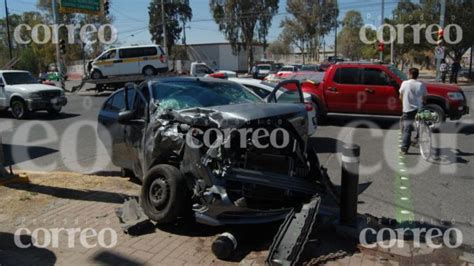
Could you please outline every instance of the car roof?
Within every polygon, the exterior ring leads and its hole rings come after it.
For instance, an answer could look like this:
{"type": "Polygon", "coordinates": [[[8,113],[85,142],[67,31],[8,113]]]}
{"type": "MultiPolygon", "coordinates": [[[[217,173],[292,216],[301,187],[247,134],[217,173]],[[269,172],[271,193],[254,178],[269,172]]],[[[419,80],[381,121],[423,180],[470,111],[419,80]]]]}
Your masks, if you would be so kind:
{"type": "Polygon", "coordinates": [[[142,45],[130,46],[126,46],[116,47],[108,49],[106,50],[121,49],[138,48],[155,47],[160,47],[160,45],[151,44],[149,45],[142,45]]]}

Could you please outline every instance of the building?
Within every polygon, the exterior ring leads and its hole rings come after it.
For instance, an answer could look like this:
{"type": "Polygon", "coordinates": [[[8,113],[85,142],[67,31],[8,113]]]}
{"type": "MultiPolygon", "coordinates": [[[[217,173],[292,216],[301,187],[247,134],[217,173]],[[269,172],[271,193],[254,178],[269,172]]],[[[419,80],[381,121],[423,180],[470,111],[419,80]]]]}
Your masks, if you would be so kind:
{"type": "MultiPolygon", "coordinates": [[[[188,56],[190,61],[200,61],[206,63],[210,67],[214,69],[227,70],[239,72],[248,72],[248,65],[247,61],[248,51],[242,49],[241,51],[236,54],[233,53],[230,43],[206,43],[204,44],[187,44],[187,50],[188,56]]],[[[255,45],[253,49],[254,53],[254,59],[258,60],[263,58],[263,45],[255,45]]]]}

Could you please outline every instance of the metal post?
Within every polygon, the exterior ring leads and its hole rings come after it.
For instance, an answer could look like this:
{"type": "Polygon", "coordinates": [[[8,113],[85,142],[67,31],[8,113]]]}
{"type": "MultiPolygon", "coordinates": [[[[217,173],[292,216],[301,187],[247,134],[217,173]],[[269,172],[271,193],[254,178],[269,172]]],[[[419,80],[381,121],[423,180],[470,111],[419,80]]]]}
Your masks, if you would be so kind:
{"type": "Polygon", "coordinates": [[[343,147],[342,163],[341,180],[341,192],[340,215],[340,222],[342,225],[351,226],[355,225],[357,221],[358,188],[359,182],[360,147],[357,145],[349,144],[345,144],[343,147]]]}
{"type": "MultiPolygon", "coordinates": [[[[381,25],[380,23],[381,27],[384,23],[384,0],[382,0],[381,11],[381,25]]],[[[381,62],[383,62],[384,56],[384,52],[383,50],[379,52],[379,58],[381,62]]],[[[380,40],[380,42],[383,42],[383,40],[380,40]]]]}
{"type": "Polygon", "coordinates": [[[12,52],[12,46],[10,32],[9,19],[9,15],[7,3],[7,0],[4,1],[5,5],[6,23],[7,33],[7,37],[9,52],[9,57],[11,61],[13,57],[12,52]]]}
{"type": "MultiPolygon", "coordinates": [[[[64,85],[63,79],[64,81],[63,75],[63,71],[61,63],[61,58],[59,48],[59,30],[56,35],[57,35],[55,41],[54,39],[56,51],[56,64],[57,70],[60,76],[61,81],[61,85],[64,90],[64,85]]],[[[59,24],[58,22],[58,18],[59,16],[57,12],[58,12],[56,0],[52,0],[52,10],[54,23],[57,25],[59,24]]]]}
{"type": "MultiPolygon", "coordinates": [[[[395,40],[394,39],[391,43],[390,48],[390,63],[393,65],[395,65],[394,60],[394,44],[395,40]]],[[[395,18],[393,14],[392,16],[392,20],[393,22],[395,18]]]]}
{"type": "Polygon", "coordinates": [[[338,23],[336,20],[335,33],[334,48],[334,54],[336,60],[337,58],[337,35],[338,27],[338,23]]]}
{"type": "MultiPolygon", "coordinates": [[[[440,8],[440,24],[441,29],[444,29],[445,19],[446,1],[447,0],[440,0],[441,7],[440,8]]],[[[440,74],[441,74],[439,70],[441,62],[441,58],[437,58],[436,61],[436,81],[440,81],[440,74]]]]}
{"type": "Polygon", "coordinates": [[[161,0],[161,7],[162,19],[163,37],[163,48],[166,54],[169,56],[168,54],[167,47],[167,38],[166,27],[165,10],[164,0],[161,0]]]}
{"type": "Polygon", "coordinates": [[[474,46],[471,46],[470,51],[470,61],[469,74],[469,78],[471,78],[472,74],[472,70],[473,54],[474,46]]]}

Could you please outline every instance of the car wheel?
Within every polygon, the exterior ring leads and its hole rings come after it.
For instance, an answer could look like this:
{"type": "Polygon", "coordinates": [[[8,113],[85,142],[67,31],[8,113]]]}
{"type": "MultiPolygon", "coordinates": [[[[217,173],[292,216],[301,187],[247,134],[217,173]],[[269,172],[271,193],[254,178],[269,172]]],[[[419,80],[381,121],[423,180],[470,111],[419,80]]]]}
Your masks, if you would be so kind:
{"type": "Polygon", "coordinates": [[[433,124],[433,128],[437,130],[446,119],[446,114],[443,108],[436,104],[427,104],[424,108],[436,113],[438,118],[438,120],[433,124]]]}
{"type": "Polygon", "coordinates": [[[156,73],[156,69],[154,67],[150,66],[146,66],[143,70],[142,72],[144,76],[154,76],[156,73]]]}
{"type": "Polygon", "coordinates": [[[315,107],[316,113],[316,117],[318,125],[324,125],[327,121],[327,114],[323,112],[323,110],[319,104],[315,101],[313,99],[313,106],[315,107]]]}
{"type": "Polygon", "coordinates": [[[103,77],[102,73],[98,70],[94,70],[91,74],[91,78],[94,79],[102,79],[103,77]]]}
{"type": "Polygon", "coordinates": [[[14,118],[19,119],[25,118],[28,112],[26,105],[24,101],[19,99],[14,99],[11,103],[11,112],[14,118]]]}
{"type": "Polygon", "coordinates": [[[62,108],[61,107],[57,108],[53,108],[55,107],[51,108],[47,110],[48,114],[52,116],[56,116],[60,114],[58,113],[60,113],[62,108]]]}
{"type": "Polygon", "coordinates": [[[176,167],[169,165],[157,165],[149,170],[147,174],[145,175],[140,196],[140,203],[146,215],[158,224],[170,223],[176,220],[185,210],[188,194],[184,178],[180,172],[176,167]]]}

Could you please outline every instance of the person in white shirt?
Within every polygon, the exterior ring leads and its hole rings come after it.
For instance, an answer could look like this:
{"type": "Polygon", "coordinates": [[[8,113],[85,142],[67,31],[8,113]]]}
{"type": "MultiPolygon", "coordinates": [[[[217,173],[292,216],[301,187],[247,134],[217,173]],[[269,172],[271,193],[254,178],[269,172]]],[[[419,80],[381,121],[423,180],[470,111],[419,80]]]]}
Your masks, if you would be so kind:
{"type": "Polygon", "coordinates": [[[441,77],[442,83],[445,83],[446,82],[446,78],[448,71],[448,65],[445,61],[444,58],[441,62],[440,67],[441,77]]]}
{"type": "MultiPolygon", "coordinates": [[[[403,82],[399,90],[403,108],[402,122],[403,142],[402,140],[401,152],[405,154],[407,153],[411,143],[411,135],[413,128],[414,119],[419,109],[423,107],[427,93],[427,90],[425,84],[417,80],[420,71],[416,68],[410,68],[409,73],[410,79],[403,82]]],[[[418,133],[415,139],[417,139],[418,133]]]]}

